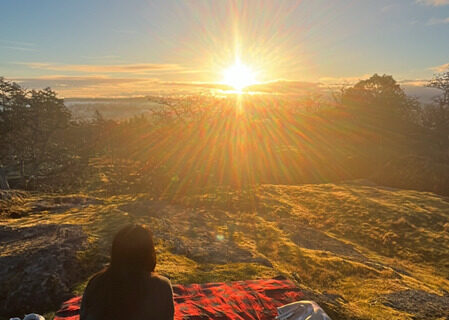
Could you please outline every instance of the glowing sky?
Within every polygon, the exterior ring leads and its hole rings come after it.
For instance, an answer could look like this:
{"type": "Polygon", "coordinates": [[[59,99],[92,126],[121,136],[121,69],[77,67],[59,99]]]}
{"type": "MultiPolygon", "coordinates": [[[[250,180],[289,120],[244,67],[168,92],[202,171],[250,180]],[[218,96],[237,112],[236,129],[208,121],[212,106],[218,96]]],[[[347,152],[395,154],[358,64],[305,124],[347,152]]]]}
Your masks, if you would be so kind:
{"type": "Polygon", "coordinates": [[[346,0],[206,1],[132,0],[128,1],[108,0],[31,0],[9,1],[0,1],[0,76],[20,82],[29,88],[50,86],[64,96],[117,96],[150,94],[157,92],[181,92],[212,87],[222,80],[223,70],[231,65],[237,56],[257,73],[259,81],[287,80],[291,81],[336,84],[363,78],[373,73],[390,74],[404,83],[428,79],[437,71],[443,71],[449,62],[449,0],[346,0]]]}

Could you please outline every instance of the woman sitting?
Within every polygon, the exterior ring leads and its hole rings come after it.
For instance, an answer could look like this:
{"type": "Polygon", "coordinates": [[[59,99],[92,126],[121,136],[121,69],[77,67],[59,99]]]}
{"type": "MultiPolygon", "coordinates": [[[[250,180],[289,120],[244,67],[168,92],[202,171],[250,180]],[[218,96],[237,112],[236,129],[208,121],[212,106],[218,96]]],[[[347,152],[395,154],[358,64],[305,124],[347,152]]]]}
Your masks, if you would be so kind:
{"type": "Polygon", "coordinates": [[[111,260],[109,267],[95,275],[89,282],[83,295],[80,313],[80,320],[145,320],[174,319],[174,308],[172,288],[169,280],[154,273],[156,262],[156,255],[151,231],[147,228],[137,225],[129,225],[120,230],[112,241],[111,260]]]}

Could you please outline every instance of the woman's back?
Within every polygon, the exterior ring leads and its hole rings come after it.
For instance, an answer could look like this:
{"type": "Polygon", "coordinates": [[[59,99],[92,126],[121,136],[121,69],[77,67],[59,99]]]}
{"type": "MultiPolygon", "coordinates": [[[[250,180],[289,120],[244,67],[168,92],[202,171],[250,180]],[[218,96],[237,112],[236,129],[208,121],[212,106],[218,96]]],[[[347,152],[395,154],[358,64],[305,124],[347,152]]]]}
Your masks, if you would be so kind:
{"type": "MultiPolygon", "coordinates": [[[[171,283],[167,278],[154,274],[152,274],[142,281],[144,289],[144,295],[138,304],[134,306],[132,314],[127,314],[125,319],[134,320],[160,320],[173,319],[174,313],[173,297],[171,283]]],[[[108,278],[107,271],[99,274],[91,279],[84,293],[80,312],[81,320],[97,320],[101,319],[105,308],[112,310],[116,308],[104,304],[105,297],[112,293],[107,291],[111,290],[108,278]]],[[[125,316],[116,314],[107,316],[117,320],[125,316]]]]}

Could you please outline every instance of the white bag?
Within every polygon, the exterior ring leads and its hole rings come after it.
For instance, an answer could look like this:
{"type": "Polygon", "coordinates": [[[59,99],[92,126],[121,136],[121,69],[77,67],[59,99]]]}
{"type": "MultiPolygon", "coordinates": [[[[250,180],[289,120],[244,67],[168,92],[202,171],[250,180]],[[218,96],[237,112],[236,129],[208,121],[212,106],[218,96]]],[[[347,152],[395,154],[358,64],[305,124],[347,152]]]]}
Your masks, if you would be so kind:
{"type": "Polygon", "coordinates": [[[315,301],[310,301],[302,300],[285,305],[278,308],[278,315],[275,319],[282,320],[332,320],[319,305],[315,301]]]}

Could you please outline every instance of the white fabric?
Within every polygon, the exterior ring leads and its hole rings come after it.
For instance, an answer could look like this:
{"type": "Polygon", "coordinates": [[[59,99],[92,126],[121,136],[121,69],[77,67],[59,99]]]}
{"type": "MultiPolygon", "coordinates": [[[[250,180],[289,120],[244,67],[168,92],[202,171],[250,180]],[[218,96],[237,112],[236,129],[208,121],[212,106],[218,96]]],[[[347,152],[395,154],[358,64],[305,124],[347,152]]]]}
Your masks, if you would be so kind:
{"type": "Polygon", "coordinates": [[[282,320],[332,320],[319,305],[315,301],[310,301],[302,300],[282,306],[278,308],[278,315],[275,319],[282,320]]]}
{"type": "Polygon", "coordinates": [[[44,320],[46,319],[42,316],[38,314],[32,313],[33,314],[29,314],[25,316],[23,320],[44,320]]]}
{"type": "MultiPolygon", "coordinates": [[[[23,320],[44,320],[46,319],[42,316],[38,314],[32,313],[33,314],[29,314],[25,316],[23,320]]],[[[12,318],[8,319],[10,320],[21,320],[20,318],[16,317],[12,318]]]]}

